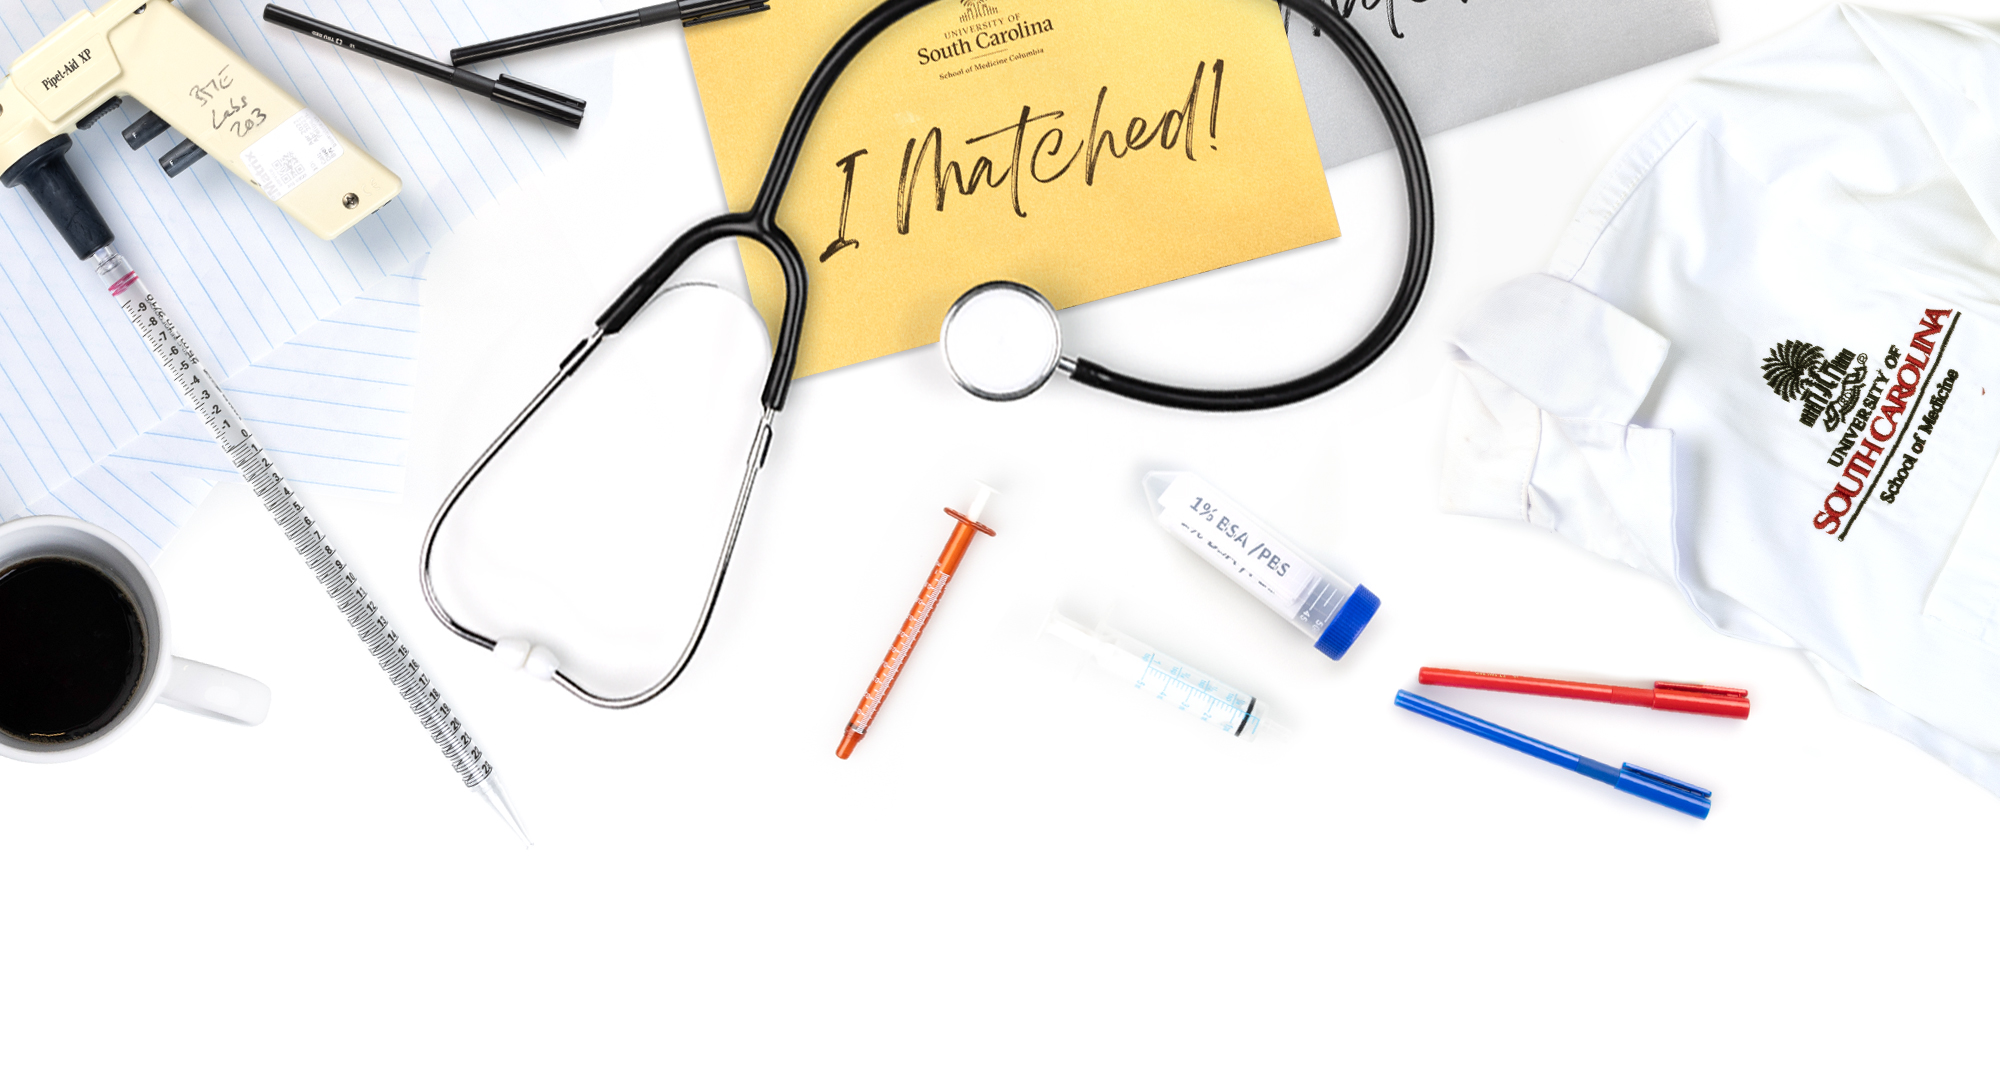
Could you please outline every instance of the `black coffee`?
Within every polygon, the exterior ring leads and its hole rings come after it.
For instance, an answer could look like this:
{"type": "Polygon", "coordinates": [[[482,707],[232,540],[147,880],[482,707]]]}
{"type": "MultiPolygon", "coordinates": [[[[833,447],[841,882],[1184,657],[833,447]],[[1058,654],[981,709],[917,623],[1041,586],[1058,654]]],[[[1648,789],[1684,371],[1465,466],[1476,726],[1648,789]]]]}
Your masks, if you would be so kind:
{"type": "Polygon", "coordinates": [[[70,743],[97,733],[117,718],[132,699],[144,667],[145,647],[143,626],[135,604],[120,585],[98,569],[80,561],[59,557],[32,558],[0,571],[0,732],[22,741],[50,744],[70,743]]]}

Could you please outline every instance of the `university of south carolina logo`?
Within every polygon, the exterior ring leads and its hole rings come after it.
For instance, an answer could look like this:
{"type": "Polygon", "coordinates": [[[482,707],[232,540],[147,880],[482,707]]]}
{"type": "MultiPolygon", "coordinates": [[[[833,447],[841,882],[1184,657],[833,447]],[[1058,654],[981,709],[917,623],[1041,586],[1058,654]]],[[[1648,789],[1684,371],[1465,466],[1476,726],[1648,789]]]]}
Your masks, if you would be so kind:
{"type": "Polygon", "coordinates": [[[919,45],[915,50],[917,66],[922,67],[965,57],[969,63],[939,74],[938,78],[943,79],[1039,56],[1044,51],[1025,39],[1053,32],[1055,28],[1053,19],[1025,16],[1019,12],[1007,12],[991,0],[960,0],[962,9],[958,19],[959,26],[943,32],[937,45],[919,45]],[[1017,44],[1022,48],[1007,55],[999,55],[998,51],[1017,44]]]}
{"type": "Polygon", "coordinates": [[[1837,431],[1862,397],[1864,376],[1868,366],[1868,356],[1844,348],[1829,359],[1821,346],[1797,340],[1787,340],[1772,347],[1762,364],[1763,377],[1773,392],[1786,402],[1802,400],[1799,422],[1809,428],[1819,423],[1829,432],[1837,431]]]}
{"type": "Polygon", "coordinates": [[[1922,308],[1906,348],[1888,345],[1879,364],[1871,364],[1867,354],[1844,349],[1829,357],[1822,346],[1792,338],[1773,345],[1759,364],[1763,380],[1783,402],[1800,402],[1799,423],[1836,435],[1824,464],[1839,470],[1811,519],[1812,528],[1844,542],[1870,503],[1894,504],[1903,496],[1934,437],[1960,373],[1943,362],[1961,313],[1954,307],[1922,308]]]}

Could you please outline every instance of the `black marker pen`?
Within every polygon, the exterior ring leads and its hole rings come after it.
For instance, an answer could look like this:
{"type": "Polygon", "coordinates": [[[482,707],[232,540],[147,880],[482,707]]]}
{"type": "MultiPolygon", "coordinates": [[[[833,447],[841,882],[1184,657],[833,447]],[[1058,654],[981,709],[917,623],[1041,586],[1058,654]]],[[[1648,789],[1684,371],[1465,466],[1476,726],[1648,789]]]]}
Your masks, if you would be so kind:
{"type": "Polygon", "coordinates": [[[580,127],[586,106],[586,102],[502,74],[497,80],[380,42],[276,5],[267,5],[263,13],[266,21],[437,80],[499,103],[574,128],[580,127]]]}

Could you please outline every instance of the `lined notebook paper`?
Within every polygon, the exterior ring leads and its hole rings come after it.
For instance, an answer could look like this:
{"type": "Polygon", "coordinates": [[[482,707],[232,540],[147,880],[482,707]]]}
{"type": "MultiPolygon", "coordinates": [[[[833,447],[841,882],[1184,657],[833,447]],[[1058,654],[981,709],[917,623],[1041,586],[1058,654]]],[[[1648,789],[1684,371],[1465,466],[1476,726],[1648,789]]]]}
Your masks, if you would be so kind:
{"type": "MultiPolygon", "coordinates": [[[[410,270],[392,275],[303,334],[221,381],[226,392],[290,482],[384,496],[400,492],[418,320],[418,289],[425,261],[420,258],[410,270]]],[[[239,475],[194,412],[183,407],[30,505],[29,512],[80,517],[115,531],[150,560],[216,483],[239,475]]]]}
{"type": "MultiPolygon", "coordinates": [[[[166,134],[136,153],[118,135],[145,110],[133,101],[75,137],[68,159],[117,236],[117,246],[166,306],[292,480],[384,494],[400,491],[402,427],[410,383],[422,256],[498,194],[565,159],[567,132],[445,86],[261,22],[261,0],[185,0],[185,13],[403,178],[402,195],[332,244],[312,236],[254,190],[208,159],[170,181],[155,161],[179,136],[166,134]]],[[[116,531],[150,556],[212,484],[234,474],[95,279],[88,262],[77,260],[24,196],[5,191],[0,200],[0,519],[31,513],[71,513],[116,531]]],[[[527,4],[516,0],[293,0],[288,6],[417,52],[443,57],[455,45],[601,12],[594,0],[527,4]]],[[[23,0],[0,4],[0,54],[16,57],[86,5],[80,0],[23,0]]]]}

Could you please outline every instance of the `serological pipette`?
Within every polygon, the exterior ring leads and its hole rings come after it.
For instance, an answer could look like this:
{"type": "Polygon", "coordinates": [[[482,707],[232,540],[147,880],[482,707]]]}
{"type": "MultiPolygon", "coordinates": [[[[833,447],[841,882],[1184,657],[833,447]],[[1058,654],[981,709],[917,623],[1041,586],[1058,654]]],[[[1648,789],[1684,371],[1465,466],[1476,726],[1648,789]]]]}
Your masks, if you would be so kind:
{"type": "Polygon", "coordinates": [[[531,843],[502,789],[491,762],[450,708],[352,572],[339,557],[207,369],[124,258],[108,244],[93,252],[96,273],[189,405],[220,444],[234,466],[285,533],[468,788],[478,792],[525,843],[531,843]]]}

